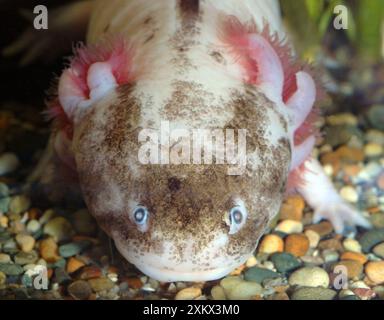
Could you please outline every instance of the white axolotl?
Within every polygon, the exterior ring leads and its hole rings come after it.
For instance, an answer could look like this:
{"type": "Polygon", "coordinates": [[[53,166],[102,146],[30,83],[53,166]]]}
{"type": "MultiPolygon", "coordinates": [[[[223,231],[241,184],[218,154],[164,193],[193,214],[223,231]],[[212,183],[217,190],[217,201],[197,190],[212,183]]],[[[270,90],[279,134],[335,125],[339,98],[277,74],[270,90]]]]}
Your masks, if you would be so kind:
{"type": "MultiPolygon", "coordinates": [[[[98,223],[113,240],[122,255],[144,273],[161,281],[203,281],[217,279],[226,275],[243,263],[253,254],[259,239],[278,212],[288,187],[299,192],[314,210],[314,220],[329,219],[337,232],[342,232],[345,225],[369,226],[368,221],[342,200],[323,171],[319,162],[310,156],[317,136],[312,122],[316,115],[313,106],[319,92],[308,67],[296,63],[286,42],[278,2],[270,0],[96,0],[77,2],[55,12],[47,37],[32,43],[30,35],[9,50],[14,51],[30,45],[34,54],[61,33],[78,34],[88,20],[86,45],[79,47],[58,81],[57,97],[50,101],[50,111],[56,118],[50,144],[52,152],[46,154],[40,168],[54,162],[56,166],[76,173],[85,202],[98,223]],[[244,172],[238,175],[228,175],[229,163],[142,164],[138,156],[142,145],[139,136],[143,129],[159,130],[163,122],[169,123],[170,130],[221,129],[246,130],[246,164],[244,172]]],[[[170,147],[164,142],[159,149],[170,147]]]]}

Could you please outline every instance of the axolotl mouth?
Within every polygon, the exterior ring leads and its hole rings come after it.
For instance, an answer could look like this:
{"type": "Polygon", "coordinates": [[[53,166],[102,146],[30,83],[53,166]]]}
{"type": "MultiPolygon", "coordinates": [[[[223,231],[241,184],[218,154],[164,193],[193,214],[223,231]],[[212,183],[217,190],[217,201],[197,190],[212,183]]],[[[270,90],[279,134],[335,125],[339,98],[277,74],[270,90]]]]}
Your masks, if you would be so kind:
{"type": "Polygon", "coordinates": [[[229,259],[219,255],[220,251],[228,244],[228,236],[223,234],[211,242],[209,247],[197,254],[206,258],[208,258],[199,266],[199,260],[193,250],[194,244],[192,239],[185,242],[186,246],[177,260],[172,254],[173,250],[171,241],[162,244],[165,250],[160,254],[147,252],[138,256],[133,253],[132,250],[128,250],[117,234],[113,234],[117,248],[125,258],[136,266],[140,271],[149,276],[162,282],[185,281],[204,281],[215,280],[224,277],[249,258],[250,254],[239,257],[235,260],[229,259]]]}

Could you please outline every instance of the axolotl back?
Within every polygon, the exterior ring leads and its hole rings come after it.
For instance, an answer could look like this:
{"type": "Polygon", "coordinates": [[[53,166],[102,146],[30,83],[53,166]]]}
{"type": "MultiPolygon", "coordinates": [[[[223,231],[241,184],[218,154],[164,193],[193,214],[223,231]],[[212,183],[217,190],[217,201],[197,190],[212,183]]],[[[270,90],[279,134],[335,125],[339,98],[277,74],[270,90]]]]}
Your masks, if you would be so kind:
{"type": "MultiPolygon", "coordinates": [[[[122,255],[146,274],[161,281],[199,281],[216,279],[226,275],[250,257],[271,220],[278,212],[288,185],[308,196],[308,189],[301,186],[304,178],[315,180],[325,191],[312,198],[318,217],[325,216],[322,198],[335,192],[314,161],[308,158],[315,141],[313,104],[316,98],[316,85],[306,68],[293,61],[290,48],[281,42],[284,36],[277,1],[244,1],[182,0],[160,1],[113,0],[94,2],[88,31],[87,46],[79,47],[69,66],[60,77],[57,99],[52,99],[50,111],[56,118],[53,139],[56,152],[63,165],[76,171],[86,204],[102,228],[111,236],[122,255]],[[321,174],[318,178],[305,172],[305,162],[321,174]]],[[[335,196],[332,211],[345,211],[344,215],[354,215],[335,196]]]]}

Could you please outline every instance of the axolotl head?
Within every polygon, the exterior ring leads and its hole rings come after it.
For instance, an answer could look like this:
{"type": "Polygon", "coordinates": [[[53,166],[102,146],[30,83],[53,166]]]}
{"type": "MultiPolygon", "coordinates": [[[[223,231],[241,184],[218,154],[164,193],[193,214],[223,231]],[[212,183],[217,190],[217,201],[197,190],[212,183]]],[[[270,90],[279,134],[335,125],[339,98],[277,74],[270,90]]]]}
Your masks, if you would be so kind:
{"type": "MultiPolygon", "coordinates": [[[[181,147],[173,156],[177,161],[160,162],[169,148],[167,158],[172,160],[172,149],[178,142],[154,144],[152,163],[143,153],[143,129],[151,128],[148,137],[154,141],[162,141],[162,132],[155,133],[163,127],[160,118],[172,122],[172,117],[164,111],[161,116],[151,117],[150,112],[166,109],[165,102],[155,106],[151,99],[143,98],[143,89],[129,72],[129,55],[123,44],[110,51],[99,51],[96,55],[83,50],[61,77],[59,85],[59,104],[73,130],[59,130],[60,142],[66,141],[70,148],[60,148],[73,154],[83,194],[88,207],[103,229],[111,236],[122,255],[146,274],[161,281],[200,281],[216,279],[224,276],[243,263],[251,256],[270,221],[278,211],[285,193],[288,175],[299,167],[313,146],[313,136],[309,135],[299,143],[295,136],[308,115],[314,100],[314,87],[312,79],[306,72],[298,70],[292,78],[291,94],[285,93],[284,66],[273,45],[261,35],[241,30],[244,34],[241,43],[246,48],[240,52],[245,55],[240,61],[247,76],[238,82],[243,84],[226,95],[227,99],[217,106],[193,103],[194,86],[178,87],[182,91],[172,98],[174,105],[180,104],[178,119],[184,118],[184,128],[195,116],[200,107],[213,109],[211,116],[221,115],[225,143],[230,141],[229,132],[234,132],[233,138],[239,143],[242,131],[245,143],[242,155],[245,159],[239,173],[233,175],[234,163],[227,162],[207,164],[203,162],[191,163],[180,160],[181,147]],[[257,64],[257,70],[247,70],[257,64]]],[[[192,146],[189,152],[191,158],[195,150],[192,146]]]]}

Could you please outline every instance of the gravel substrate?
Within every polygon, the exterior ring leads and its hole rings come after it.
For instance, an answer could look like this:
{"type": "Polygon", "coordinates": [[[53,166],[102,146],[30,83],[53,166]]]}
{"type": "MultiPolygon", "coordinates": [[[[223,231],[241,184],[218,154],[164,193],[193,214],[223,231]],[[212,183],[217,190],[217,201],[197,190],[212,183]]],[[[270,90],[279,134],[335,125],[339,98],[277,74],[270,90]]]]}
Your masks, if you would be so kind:
{"type": "MultiPolygon", "coordinates": [[[[333,180],[342,197],[360,210],[373,223],[373,230],[348,229],[343,236],[335,234],[331,224],[325,221],[312,225],[312,211],[298,194],[288,197],[282,206],[279,218],[273,225],[270,232],[262,238],[255,254],[242,266],[222,280],[203,283],[160,283],[143,275],[119,255],[110,240],[98,229],[97,225],[85,208],[59,208],[33,201],[21,189],[22,182],[38,154],[31,153],[29,163],[23,144],[19,142],[19,150],[15,146],[14,137],[30,145],[30,131],[37,131],[31,120],[18,118],[13,111],[0,111],[0,181],[0,299],[160,299],[265,299],[269,300],[336,299],[359,300],[384,299],[384,133],[376,129],[365,129],[360,124],[360,119],[351,114],[339,114],[326,118],[325,125],[327,137],[314,152],[319,156],[326,172],[333,180]],[[42,276],[42,270],[47,270],[47,289],[35,290],[35,283],[45,284],[36,277],[42,276]],[[338,273],[340,269],[348,271],[348,278],[344,283],[338,273]],[[14,135],[17,129],[23,133],[14,135]]],[[[40,135],[46,137],[46,130],[40,135]]]]}

